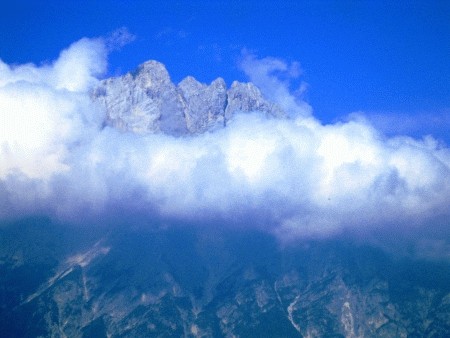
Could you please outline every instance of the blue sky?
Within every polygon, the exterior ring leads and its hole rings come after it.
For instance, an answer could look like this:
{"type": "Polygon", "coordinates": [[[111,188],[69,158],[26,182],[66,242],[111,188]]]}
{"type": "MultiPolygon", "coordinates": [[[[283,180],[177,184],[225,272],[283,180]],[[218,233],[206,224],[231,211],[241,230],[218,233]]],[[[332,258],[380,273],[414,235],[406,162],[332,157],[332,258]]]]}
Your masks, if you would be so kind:
{"type": "MultiPolygon", "coordinates": [[[[175,82],[190,74],[201,81],[208,82],[221,75],[229,85],[233,79],[245,80],[245,76],[237,64],[244,48],[261,57],[271,56],[300,62],[303,74],[300,80],[308,84],[306,99],[312,106],[316,116],[325,122],[331,122],[355,111],[362,111],[374,117],[375,123],[389,133],[407,133],[417,136],[430,133],[447,140],[446,132],[450,122],[450,1],[283,1],[72,1],[26,1],[2,2],[0,13],[0,58],[8,64],[29,62],[38,63],[54,60],[61,50],[82,37],[104,36],[121,27],[125,27],[137,37],[134,42],[109,57],[109,73],[115,75],[131,70],[146,60],[157,59],[166,65],[175,82]]],[[[292,83],[293,91],[301,83],[292,83]]]]}

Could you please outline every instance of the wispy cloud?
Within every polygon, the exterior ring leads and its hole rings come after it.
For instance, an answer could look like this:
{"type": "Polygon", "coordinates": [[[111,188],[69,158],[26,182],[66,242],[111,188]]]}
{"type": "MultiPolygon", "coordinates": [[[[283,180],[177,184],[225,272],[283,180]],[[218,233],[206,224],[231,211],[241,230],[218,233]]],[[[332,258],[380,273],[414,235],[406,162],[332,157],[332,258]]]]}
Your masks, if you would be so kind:
{"type": "Polygon", "coordinates": [[[290,89],[290,81],[299,77],[302,71],[298,62],[288,63],[279,59],[271,57],[267,57],[259,60],[255,55],[244,49],[242,52],[242,58],[240,64],[242,69],[253,83],[257,85],[268,99],[281,105],[286,112],[292,116],[310,116],[312,113],[312,108],[302,99],[302,95],[307,85],[304,83],[292,93],[290,89]]]}
{"type": "Polygon", "coordinates": [[[448,131],[450,128],[450,108],[444,111],[424,112],[414,112],[414,114],[409,114],[402,112],[372,112],[365,114],[353,113],[352,116],[357,117],[364,118],[382,132],[389,136],[397,135],[401,134],[406,135],[413,135],[420,138],[423,135],[431,135],[447,143],[450,142],[448,131]]]}
{"type": "Polygon", "coordinates": [[[165,28],[159,31],[155,34],[154,34],[153,38],[157,41],[163,42],[166,45],[175,45],[185,40],[190,34],[189,32],[183,29],[176,29],[172,27],[165,27],[165,28]]]}
{"type": "Polygon", "coordinates": [[[108,35],[105,39],[105,44],[108,50],[110,51],[114,51],[120,49],[128,44],[132,42],[136,39],[136,36],[129,31],[126,27],[122,27],[116,30],[115,30],[108,35]]]}

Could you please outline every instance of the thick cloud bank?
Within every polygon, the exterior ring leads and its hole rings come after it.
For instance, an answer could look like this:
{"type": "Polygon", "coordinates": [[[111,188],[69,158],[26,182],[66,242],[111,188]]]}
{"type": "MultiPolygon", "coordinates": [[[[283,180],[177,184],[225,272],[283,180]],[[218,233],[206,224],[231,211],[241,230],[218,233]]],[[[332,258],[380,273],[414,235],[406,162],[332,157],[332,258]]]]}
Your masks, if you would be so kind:
{"type": "Polygon", "coordinates": [[[220,219],[234,224],[262,226],[280,234],[295,235],[330,234],[347,227],[357,229],[392,226],[413,229],[448,225],[450,213],[450,149],[442,146],[431,137],[420,140],[402,136],[386,138],[361,118],[325,126],[312,117],[311,107],[291,94],[279,76],[286,77],[295,73],[297,68],[276,59],[258,59],[247,55],[241,67],[271,100],[275,100],[289,112],[290,119],[272,119],[256,114],[237,114],[226,128],[196,136],[180,138],[159,134],[143,136],[120,132],[104,125],[104,113],[90,101],[90,91],[106,68],[107,49],[105,40],[82,39],[63,51],[55,62],[40,66],[30,64],[15,66],[0,63],[0,218],[9,219],[31,214],[45,214],[61,220],[77,222],[110,221],[120,217],[124,219],[183,219],[200,223],[220,219]]]}

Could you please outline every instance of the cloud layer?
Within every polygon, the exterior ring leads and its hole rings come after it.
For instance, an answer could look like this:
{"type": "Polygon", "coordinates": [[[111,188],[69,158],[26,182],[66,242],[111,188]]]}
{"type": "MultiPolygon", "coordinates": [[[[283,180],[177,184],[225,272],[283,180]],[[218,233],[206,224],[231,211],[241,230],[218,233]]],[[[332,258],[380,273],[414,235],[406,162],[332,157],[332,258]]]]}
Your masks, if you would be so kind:
{"type": "Polygon", "coordinates": [[[244,57],[241,67],[270,99],[275,101],[289,112],[290,119],[270,119],[257,114],[237,114],[226,128],[194,137],[177,138],[161,134],[140,136],[103,127],[103,112],[90,101],[89,92],[106,69],[110,40],[82,39],[63,51],[55,62],[39,66],[30,64],[13,66],[0,62],[0,219],[10,219],[32,214],[45,214],[60,220],[78,223],[114,221],[119,216],[122,220],[145,219],[183,219],[200,223],[214,223],[215,219],[235,224],[262,227],[285,236],[305,236],[334,233],[346,228],[361,229],[392,226],[410,230],[436,226],[447,226],[450,213],[450,150],[429,137],[419,140],[404,136],[385,137],[360,116],[346,122],[324,125],[314,118],[310,106],[290,93],[286,82],[289,77],[299,75],[298,67],[273,58],[258,59],[250,54],[244,57]]]}

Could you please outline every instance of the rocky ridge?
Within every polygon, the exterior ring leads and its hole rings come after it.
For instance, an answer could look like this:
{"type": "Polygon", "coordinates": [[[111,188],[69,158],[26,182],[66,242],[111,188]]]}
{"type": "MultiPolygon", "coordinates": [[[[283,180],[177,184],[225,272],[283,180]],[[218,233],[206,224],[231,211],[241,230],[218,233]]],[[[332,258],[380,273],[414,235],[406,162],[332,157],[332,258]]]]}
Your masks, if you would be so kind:
{"type": "Polygon", "coordinates": [[[234,114],[242,112],[260,112],[268,116],[281,117],[287,116],[279,106],[266,100],[259,89],[253,83],[242,83],[235,80],[229,89],[222,78],[215,79],[210,85],[202,84],[190,75],[176,85],[172,82],[168,72],[162,63],[155,61],[148,61],[139,66],[137,70],[119,77],[105,79],[92,91],[92,99],[100,105],[106,112],[106,124],[123,131],[129,131],[140,134],[153,133],[163,133],[177,136],[202,133],[215,128],[225,126],[234,114]]]}

